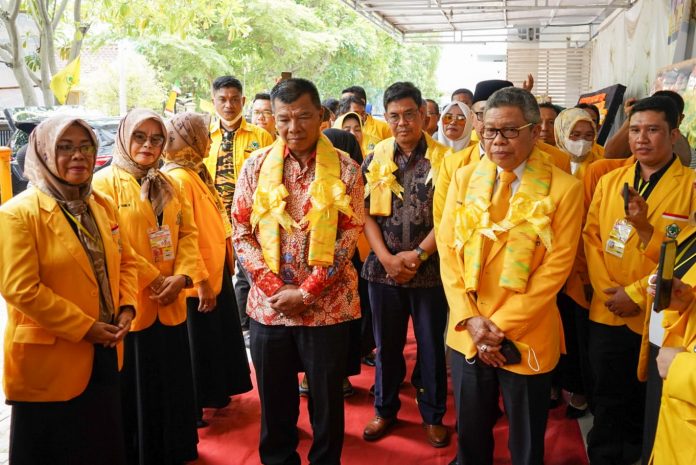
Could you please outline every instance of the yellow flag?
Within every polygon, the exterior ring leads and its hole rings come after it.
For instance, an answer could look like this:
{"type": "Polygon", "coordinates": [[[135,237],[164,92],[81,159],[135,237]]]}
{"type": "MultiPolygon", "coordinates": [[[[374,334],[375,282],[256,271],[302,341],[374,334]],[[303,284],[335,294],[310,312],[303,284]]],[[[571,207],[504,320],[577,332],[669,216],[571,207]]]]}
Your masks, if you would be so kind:
{"type": "Polygon", "coordinates": [[[60,71],[53,76],[50,83],[50,87],[58,101],[63,105],[66,101],[71,88],[79,84],[80,68],[80,55],[74,60],[67,64],[65,68],[60,71]]]}
{"type": "Polygon", "coordinates": [[[167,111],[173,113],[175,112],[176,99],[178,95],[178,94],[175,90],[171,90],[168,95],[168,98],[165,107],[165,111],[167,111]]]}

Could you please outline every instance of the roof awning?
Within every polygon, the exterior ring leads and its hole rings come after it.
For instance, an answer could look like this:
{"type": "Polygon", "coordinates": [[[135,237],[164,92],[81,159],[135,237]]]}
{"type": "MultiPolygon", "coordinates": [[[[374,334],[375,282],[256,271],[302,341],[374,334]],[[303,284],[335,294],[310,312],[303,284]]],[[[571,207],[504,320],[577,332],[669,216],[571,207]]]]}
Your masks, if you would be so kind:
{"type": "Polygon", "coordinates": [[[442,44],[464,43],[523,42],[566,44],[570,46],[581,46],[588,42],[596,32],[597,26],[613,12],[619,9],[628,9],[636,0],[489,0],[485,1],[409,0],[341,0],[346,4],[375,24],[403,42],[442,44]]]}

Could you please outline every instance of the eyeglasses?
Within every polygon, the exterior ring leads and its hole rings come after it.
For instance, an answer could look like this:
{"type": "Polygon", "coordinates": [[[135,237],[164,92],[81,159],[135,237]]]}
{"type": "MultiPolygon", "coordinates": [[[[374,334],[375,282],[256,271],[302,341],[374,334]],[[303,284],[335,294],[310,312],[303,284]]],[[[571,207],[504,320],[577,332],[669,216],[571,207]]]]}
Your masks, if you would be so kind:
{"type": "Polygon", "coordinates": [[[163,145],[165,138],[163,135],[157,135],[148,136],[144,133],[140,132],[133,132],[133,139],[137,144],[143,145],[149,140],[152,146],[159,147],[163,145]]]}
{"type": "Polygon", "coordinates": [[[70,144],[57,144],[56,147],[58,155],[69,156],[73,155],[77,151],[86,156],[94,156],[96,153],[96,145],[86,144],[77,146],[70,144]]]}
{"type": "Polygon", "coordinates": [[[503,138],[508,139],[513,139],[518,137],[521,130],[531,126],[535,123],[529,123],[517,128],[501,128],[501,129],[485,127],[482,135],[484,139],[495,139],[499,133],[503,138]]]}
{"type": "Polygon", "coordinates": [[[419,116],[418,111],[413,110],[407,111],[401,114],[395,113],[391,113],[385,116],[388,123],[393,124],[398,124],[402,118],[406,122],[412,122],[419,116]]]}
{"type": "Polygon", "coordinates": [[[260,110],[255,110],[251,113],[254,117],[258,117],[262,116],[267,119],[271,118],[273,115],[274,114],[270,111],[268,110],[258,111],[260,110]]]}
{"type": "Polygon", "coordinates": [[[482,111],[480,112],[475,112],[475,115],[477,119],[479,122],[483,122],[484,112],[482,111]]]}
{"type": "Polygon", "coordinates": [[[443,124],[448,125],[453,122],[457,125],[461,126],[465,126],[467,122],[467,116],[447,113],[442,116],[442,120],[443,124]]]}

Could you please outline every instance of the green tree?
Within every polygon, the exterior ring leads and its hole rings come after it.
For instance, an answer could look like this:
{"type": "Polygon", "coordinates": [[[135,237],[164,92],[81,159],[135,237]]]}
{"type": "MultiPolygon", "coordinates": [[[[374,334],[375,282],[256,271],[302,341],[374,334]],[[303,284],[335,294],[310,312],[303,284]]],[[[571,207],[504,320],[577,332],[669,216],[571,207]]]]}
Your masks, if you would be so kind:
{"type": "Polygon", "coordinates": [[[37,105],[38,101],[33,86],[38,86],[42,93],[44,105],[51,105],[55,102],[50,86],[51,77],[59,71],[57,60],[58,54],[63,60],[71,61],[78,56],[85,36],[90,25],[82,20],[82,0],[0,0],[0,19],[7,32],[7,39],[0,41],[0,62],[11,68],[21,91],[25,105],[37,105]],[[29,19],[29,27],[21,29],[22,19],[29,19]]]}

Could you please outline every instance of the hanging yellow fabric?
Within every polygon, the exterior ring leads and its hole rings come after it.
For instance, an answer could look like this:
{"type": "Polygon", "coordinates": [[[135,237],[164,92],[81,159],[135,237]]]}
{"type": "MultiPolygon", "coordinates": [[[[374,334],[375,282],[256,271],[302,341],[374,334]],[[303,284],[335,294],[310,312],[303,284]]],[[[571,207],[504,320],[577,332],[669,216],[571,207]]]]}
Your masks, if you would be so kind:
{"type": "Polygon", "coordinates": [[[502,272],[498,282],[500,286],[516,292],[525,292],[530,272],[531,262],[538,237],[547,249],[551,250],[553,241],[550,215],[556,208],[548,195],[551,181],[552,161],[535,148],[529,158],[517,192],[512,196],[507,216],[497,224],[490,220],[489,207],[497,172],[495,164],[487,157],[483,157],[476,167],[469,182],[464,203],[455,212],[455,238],[454,247],[458,250],[464,275],[467,292],[475,292],[478,288],[482,258],[483,235],[496,242],[500,234],[508,233],[502,272]]]}
{"type": "MultiPolygon", "coordinates": [[[[316,147],[316,162],[315,179],[310,185],[310,200],[313,207],[301,221],[310,225],[310,241],[308,261],[309,266],[330,266],[333,262],[338,222],[338,213],[341,212],[351,217],[353,213],[350,203],[350,198],[346,193],[346,187],[340,178],[340,158],[336,150],[326,136],[321,135],[316,147]]],[[[285,198],[290,195],[283,183],[283,175],[285,143],[280,137],[272,146],[261,167],[257,186],[253,199],[251,222],[252,228],[259,228],[259,239],[265,261],[273,273],[278,273],[280,266],[280,245],[279,228],[283,227],[286,231],[300,227],[285,210],[286,204],[285,198]]]]}

